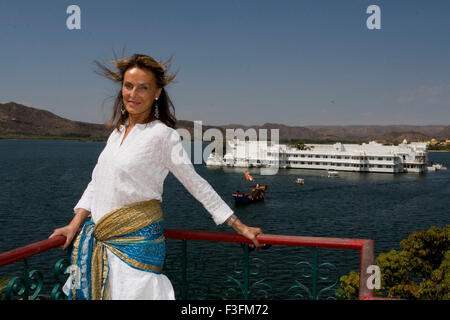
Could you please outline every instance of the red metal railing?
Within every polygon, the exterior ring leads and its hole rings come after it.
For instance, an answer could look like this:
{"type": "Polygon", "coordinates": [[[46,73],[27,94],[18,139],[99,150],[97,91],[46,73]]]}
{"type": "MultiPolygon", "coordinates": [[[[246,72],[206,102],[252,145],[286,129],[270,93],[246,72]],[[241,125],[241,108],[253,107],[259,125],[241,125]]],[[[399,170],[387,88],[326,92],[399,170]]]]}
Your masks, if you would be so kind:
{"type": "MultiPolygon", "coordinates": [[[[360,250],[360,276],[359,299],[364,300],[375,299],[373,289],[369,289],[366,283],[370,274],[367,273],[367,268],[374,263],[374,240],[310,237],[262,234],[257,237],[260,244],[325,248],[360,250]]],[[[13,250],[0,254],[0,267],[9,264],[28,258],[32,256],[63,245],[66,240],[64,236],[57,236],[50,239],[38,242],[13,250]]],[[[191,240],[222,242],[252,243],[251,241],[237,234],[232,233],[186,230],[176,230],[166,229],[164,233],[166,238],[170,239],[191,240]]]]}
{"type": "Polygon", "coordinates": [[[56,248],[63,245],[66,241],[66,237],[62,236],[55,236],[55,237],[28,245],[20,248],[16,249],[0,254],[0,267],[6,265],[22,260],[51,249],[56,248]]]}
{"type": "MultiPolygon", "coordinates": [[[[297,246],[323,248],[346,249],[360,250],[360,279],[359,300],[369,300],[374,298],[374,290],[367,287],[367,282],[369,275],[366,268],[374,264],[374,240],[358,239],[328,238],[292,236],[278,235],[262,234],[257,237],[259,243],[263,244],[293,246],[297,246]]],[[[185,230],[166,230],[165,233],[166,238],[188,240],[197,240],[223,242],[238,242],[251,244],[251,241],[241,236],[236,234],[216,232],[185,230]]]]}

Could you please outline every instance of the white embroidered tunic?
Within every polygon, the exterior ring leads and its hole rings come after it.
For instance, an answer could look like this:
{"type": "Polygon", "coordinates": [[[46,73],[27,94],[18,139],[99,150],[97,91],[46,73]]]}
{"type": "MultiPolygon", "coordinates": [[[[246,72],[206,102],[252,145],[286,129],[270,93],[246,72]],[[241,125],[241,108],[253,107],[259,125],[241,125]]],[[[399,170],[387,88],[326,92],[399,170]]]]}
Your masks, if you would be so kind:
{"type": "MultiPolygon", "coordinates": [[[[170,170],[174,175],[195,198],[202,203],[218,226],[234,213],[230,208],[204,179],[196,173],[187,153],[183,149],[180,137],[177,131],[167,126],[158,119],[147,124],[135,124],[123,141],[126,126],[121,126],[121,131],[114,130],[110,135],[106,145],[100,155],[92,174],[92,178],[81,198],[74,208],[75,213],[78,208],[83,208],[91,212],[92,219],[95,223],[103,216],[115,208],[137,202],[154,199],[162,201],[163,187],[164,181],[170,170]]],[[[169,279],[163,274],[156,274],[135,269],[129,266],[108,250],[109,278],[108,276],[110,299],[174,299],[174,291],[169,279]]],[[[67,288],[69,279],[63,291],[68,292],[67,288]]]]}

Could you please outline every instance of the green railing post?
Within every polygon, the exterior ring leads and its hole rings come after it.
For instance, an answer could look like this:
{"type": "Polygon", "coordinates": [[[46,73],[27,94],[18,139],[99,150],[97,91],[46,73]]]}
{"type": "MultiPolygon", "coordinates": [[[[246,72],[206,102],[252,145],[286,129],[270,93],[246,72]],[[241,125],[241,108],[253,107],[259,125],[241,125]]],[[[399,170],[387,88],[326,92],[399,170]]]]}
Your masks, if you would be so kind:
{"type": "Polygon", "coordinates": [[[22,272],[24,284],[24,292],[23,299],[25,300],[29,300],[30,287],[30,283],[28,267],[28,261],[29,260],[25,259],[23,261],[23,268],[22,272]]]}
{"type": "Polygon", "coordinates": [[[188,285],[187,280],[187,242],[186,240],[182,240],[182,281],[181,292],[182,300],[186,300],[187,298],[188,285]]]}
{"type": "Polygon", "coordinates": [[[318,252],[317,247],[314,247],[313,250],[313,259],[312,278],[312,298],[313,300],[317,300],[317,289],[318,269],[318,252]]]}
{"type": "Polygon", "coordinates": [[[244,300],[248,300],[249,294],[249,248],[248,244],[245,244],[244,249],[243,272],[244,270],[244,288],[243,292],[244,296],[244,300]]]}
{"type": "Polygon", "coordinates": [[[34,300],[39,297],[39,294],[43,286],[43,276],[39,272],[35,270],[29,271],[28,260],[26,259],[22,259],[23,263],[22,276],[13,277],[8,283],[6,289],[5,294],[5,298],[9,300],[16,296],[20,299],[25,300],[34,300]]]}
{"type": "MultiPolygon", "coordinates": [[[[71,271],[68,269],[70,265],[70,259],[64,258],[58,260],[55,265],[53,271],[54,281],[55,279],[56,283],[51,292],[50,297],[51,300],[66,300],[69,298],[65,294],[62,289],[66,281],[66,271],[71,271]]],[[[76,278],[71,280],[76,283],[76,278]]]]}

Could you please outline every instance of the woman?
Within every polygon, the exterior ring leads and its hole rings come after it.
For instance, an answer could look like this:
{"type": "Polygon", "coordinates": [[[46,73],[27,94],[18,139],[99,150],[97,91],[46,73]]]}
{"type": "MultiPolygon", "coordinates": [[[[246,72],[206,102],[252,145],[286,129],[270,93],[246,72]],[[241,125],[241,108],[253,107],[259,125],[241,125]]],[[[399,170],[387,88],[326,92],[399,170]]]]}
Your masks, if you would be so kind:
{"type": "Polygon", "coordinates": [[[91,180],[74,210],[75,216],[66,227],[55,229],[51,237],[62,235],[67,238],[62,250],[67,248],[75,238],[72,259],[72,270],[78,270],[72,276],[78,279],[78,285],[68,288],[69,279],[64,291],[72,299],[174,299],[174,291],[169,279],[161,273],[165,254],[162,213],[159,204],[162,198],[164,180],[170,171],[207,210],[217,225],[227,222],[237,233],[251,240],[255,246],[260,247],[256,236],[262,233],[261,229],[249,227],[242,223],[206,181],[197,174],[182,147],[179,134],[174,130],[176,120],[172,112],[173,106],[164,88],[176,75],[166,75],[169,62],[159,63],[147,55],[135,54],[131,58],[113,61],[117,71],[111,70],[97,62],[101,74],[121,84],[121,88],[114,104],[114,112],[110,124],[115,124],[115,130],[111,133],[94,169],[91,180]],[[75,237],[81,225],[82,231],[75,237]],[[91,220],[84,223],[90,215],[91,220]]]}

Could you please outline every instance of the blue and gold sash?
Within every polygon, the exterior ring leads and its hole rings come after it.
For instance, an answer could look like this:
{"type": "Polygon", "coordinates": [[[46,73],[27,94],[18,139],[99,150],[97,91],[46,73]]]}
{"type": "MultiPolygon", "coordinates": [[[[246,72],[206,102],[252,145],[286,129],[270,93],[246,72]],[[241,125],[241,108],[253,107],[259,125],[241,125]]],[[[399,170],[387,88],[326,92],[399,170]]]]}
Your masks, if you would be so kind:
{"type": "Polygon", "coordinates": [[[119,258],[130,266],[140,270],[157,273],[161,273],[163,266],[165,254],[165,243],[162,213],[158,200],[152,200],[135,203],[115,209],[103,216],[96,224],[92,221],[87,221],[74,241],[71,260],[72,266],[72,275],[74,284],[69,295],[69,299],[88,300],[100,300],[108,296],[108,275],[109,271],[106,248],[113,252],[119,258]]]}

